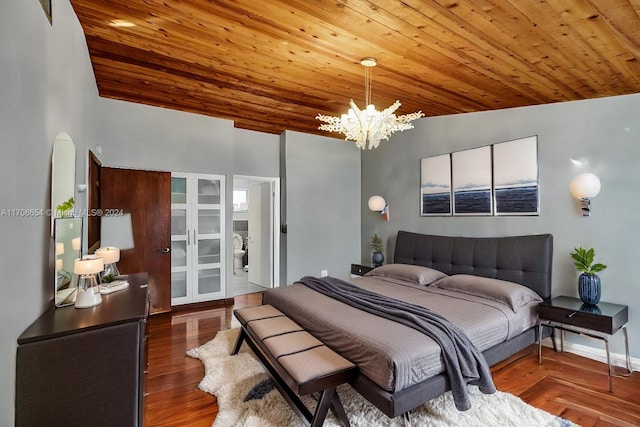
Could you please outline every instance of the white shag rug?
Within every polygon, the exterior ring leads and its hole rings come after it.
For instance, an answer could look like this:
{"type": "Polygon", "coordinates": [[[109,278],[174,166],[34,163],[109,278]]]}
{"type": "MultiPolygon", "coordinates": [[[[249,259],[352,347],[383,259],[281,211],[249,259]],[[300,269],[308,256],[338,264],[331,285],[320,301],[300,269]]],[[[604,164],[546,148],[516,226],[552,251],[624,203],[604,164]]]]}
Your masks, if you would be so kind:
{"type": "MultiPolygon", "coordinates": [[[[297,427],[303,425],[272,383],[261,364],[244,343],[238,356],[229,356],[239,332],[239,328],[218,332],[214,339],[197,348],[188,351],[187,355],[201,360],[205,368],[205,376],[199,385],[200,389],[217,397],[219,412],[213,424],[214,427],[297,427]]],[[[421,427],[470,426],[575,427],[573,423],[531,406],[512,394],[500,392],[488,395],[483,394],[474,386],[469,386],[472,408],[462,413],[456,409],[450,392],[431,400],[412,412],[412,425],[421,427]]],[[[405,426],[402,417],[390,419],[348,385],[338,387],[338,392],[352,427],[405,426]]],[[[302,399],[313,414],[316,402],[308,396],[302,399]]],[[[333,415],[329,412],[324,426],[339,426],[333,415]]]]}

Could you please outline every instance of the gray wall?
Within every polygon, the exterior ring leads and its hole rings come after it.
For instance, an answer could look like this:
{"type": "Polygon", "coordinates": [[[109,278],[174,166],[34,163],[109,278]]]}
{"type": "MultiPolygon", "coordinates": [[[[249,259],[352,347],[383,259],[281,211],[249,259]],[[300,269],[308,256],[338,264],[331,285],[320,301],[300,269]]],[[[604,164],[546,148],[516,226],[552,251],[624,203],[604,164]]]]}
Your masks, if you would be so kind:
{"type": "MultiPolygon", "coordinates": [[[[603,284],[602,300],[629,305],[629,327],[632,356],[640,357],[640,340],[637,333],[640,328],[640,293],[630,267],[640,259],[640,229],[637,222],[640,200],[636,196],[640,183],[640,127],[637,122],[640,109],[640,94],[496,111],[429,118],[418,120],[414,129],[393,136],[390,142],[383,142],[377,150],[362,152],[362,235],[361,250],[363,262],[369,262],[369,238],[377,231],[387,242],[387,260],[392,254],[395,234],[401,229],[418,232],[447,235],[490,236],[548,233],[554,234],[553,295],[577,296],[577,275],[569,255],[574,246],[595,247],[598,261],[608,264],[608,268],[600,274],[603,284]],[[540,215],[533,217],[421,217],[419,201],[420,159],[427,157],[519,138],[538,134],[540,215]],[[600,176],[602,191],[592,202],[592,217],[581,217],[578,201],[569,193],[569,182],[578,172],[591,171],[600,176]],[[376,193],[385,197],[390,207],[391,222],[383,222],[379,214],[368,211],[366,207],[367,198],[376,193]],[[582,159],[589,164],[578,168],[570,159],[582,159]]],[[[612,341],[613,352],[623,353],[622,334],[617,334],[612,341]]],[[[579,343],[602,349],[602,343],[585,339],[579,343]]]]}
{"type": "Polygon", "coordinates": [[[101,158],[103,165],[143,169],[221,174],[232,173],[234,161],[234,150],[233,146],[234,130],[232,121],[144,105],[103,98],[98,98],[96,103],[97,111],[100,117],[95,140],[91,143],[103,145],[101,158]]]}
{"type": "MultiPolygon", "coordinates": [[[[50,187],[51,157],[54,137],[61,131],[66,131],[74,141],[78,153],[86,152],[86,142],[92,139],[96,119],[93,107],[97,92],[81,28],[67,0],[55,0],[54,5],[54,26],[50,25],[38,1],[0,1],[0,128],[3,134],[2,153],[0,160],[3,182],[0,188],[0,209],[47,209],[50,202],[50,187]]],[[[3,295],[0,302],[0,426],[9,426],[14,424],[14,401],[16,340],[23,330],[49,306],[53,297],[53,271],[48,265],[50,242],[50,218],[44,215],[33,217],[18,217],[0,216],[0,232],[1,240],[0,267],[3,295]]],[[[77,160],[77,177],[84,177],[83,163],[77,160]]],[[[76,193],[76,198],[81,205],[87,202],[82,193],[76,193]]]]}
{"type": "Polygon", "coordinates": [[[358,261],[360,240],[360,153],[354,144],[335,139],[287,131],[284,135],[284,150],[283,155],[286,168],[286,183],[282,191],[286,198],[286,223],[287,227],[286,242],[286,284],[307,275],[319,276],[322,270],[328,270],[329,275],[346,279],[349,275],[349,263],[358,261]]]}
{"type": "Polygon", "coordinates": [[[240,129],[234,129],[234,174],[241,175],[264,177],[280,177],[279,157],[280,149],[280,135],[275,135],[240,129]]]}

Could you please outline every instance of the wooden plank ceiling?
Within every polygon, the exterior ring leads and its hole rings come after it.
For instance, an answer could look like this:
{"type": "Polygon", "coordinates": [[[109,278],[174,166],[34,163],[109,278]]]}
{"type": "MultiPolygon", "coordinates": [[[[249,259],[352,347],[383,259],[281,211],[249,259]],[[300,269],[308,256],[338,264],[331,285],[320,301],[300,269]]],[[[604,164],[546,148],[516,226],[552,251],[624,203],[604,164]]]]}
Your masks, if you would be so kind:
{"type": "Polygon", "coordinates": [[[276,134],[290,130],[320,135],[316,114],[339,115],[347,111],[349,98],[364,108],[364,69],[360,64],[361,57],[376,57],[379,65],[373,69],[372,100],[380,110],[400,99],[399,115],[421,110],[428,116],[434,116],[602,97],[640,92],[640,0],[213,0],[70,0],[84,30],[100,96],[125,100],[234,120],[235,127],[276,134]]]}

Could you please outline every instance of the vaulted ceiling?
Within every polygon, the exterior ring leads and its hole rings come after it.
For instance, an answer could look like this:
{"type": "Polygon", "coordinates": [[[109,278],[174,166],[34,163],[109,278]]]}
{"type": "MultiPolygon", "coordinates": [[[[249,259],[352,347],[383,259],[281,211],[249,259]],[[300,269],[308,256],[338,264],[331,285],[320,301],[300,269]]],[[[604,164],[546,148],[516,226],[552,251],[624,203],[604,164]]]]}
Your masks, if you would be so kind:
{"type": "Polygon", "coordinates": [[[338,116],[347,111],[349,98],[364,108],[364,68],[359,64],[362,57],[375,57],[379,65],[373,69],[372,100],[380,110],[400,99],[399,115],[421,110],[428,116],[434,116],[594,98],[640,92],[640,0],[229,0],[70,0],[85,33],[100,96],[136,102],[233,120],[238,128],[278,134],[287,129],[319,135],[317,113],[338,116]]]}

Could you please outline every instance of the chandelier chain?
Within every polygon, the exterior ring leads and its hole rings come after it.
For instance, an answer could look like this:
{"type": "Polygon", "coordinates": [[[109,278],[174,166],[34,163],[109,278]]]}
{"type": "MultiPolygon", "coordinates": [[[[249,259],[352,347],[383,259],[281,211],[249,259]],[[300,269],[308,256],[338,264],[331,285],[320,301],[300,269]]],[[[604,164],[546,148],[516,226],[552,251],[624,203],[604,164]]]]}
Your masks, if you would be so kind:
{"type": "Polygon", "coordinates": [[[372,88],[372,71],[373,73],[372,67],[368,66],[365,66],[365,106],[372,104],[371,94],[372,88]]]}

